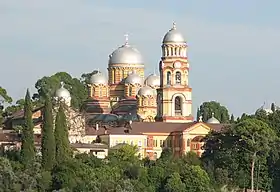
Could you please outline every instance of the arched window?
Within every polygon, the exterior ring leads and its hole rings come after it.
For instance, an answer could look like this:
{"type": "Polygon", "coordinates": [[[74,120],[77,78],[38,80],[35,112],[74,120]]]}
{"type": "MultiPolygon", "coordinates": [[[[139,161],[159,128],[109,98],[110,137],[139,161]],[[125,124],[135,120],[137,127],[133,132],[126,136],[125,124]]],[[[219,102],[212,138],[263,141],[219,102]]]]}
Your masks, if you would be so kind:
{"type": "Polygon", "coordinates": [[[181,84],[181,72],[177,71],[176,73],[175,80],[176,84],[181,84]]]}
{"type": "Polygon", "coordinates": [[[167,85],[171,85],[171,72],[169,70],[167,73],[167,85]]]}
{"type": "Polygon", "coordinates": [[[132,96],[132,88],[133,87],[129,86],[129,95],[127,96],[132,96]]]}
{"type": "Polygon", "coordinates": [[[182,101],[180,97],[178,96],[176,96],[175,99],[175,115],[178,116],[182,115],[182,101]]]}

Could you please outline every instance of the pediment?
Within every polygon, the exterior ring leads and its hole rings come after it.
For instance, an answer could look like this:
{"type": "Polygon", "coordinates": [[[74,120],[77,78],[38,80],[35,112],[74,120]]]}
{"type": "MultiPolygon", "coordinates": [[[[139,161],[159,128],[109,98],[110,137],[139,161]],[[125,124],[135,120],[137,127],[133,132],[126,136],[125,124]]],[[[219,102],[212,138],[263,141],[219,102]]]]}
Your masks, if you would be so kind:
{"type": "Polygon", "coordinates": [[[207,135],[211,130],[211,128],[205,124],[203,123],[198,123],[194,125],[185,131],[186,133],[198,135],[207,135]]]}

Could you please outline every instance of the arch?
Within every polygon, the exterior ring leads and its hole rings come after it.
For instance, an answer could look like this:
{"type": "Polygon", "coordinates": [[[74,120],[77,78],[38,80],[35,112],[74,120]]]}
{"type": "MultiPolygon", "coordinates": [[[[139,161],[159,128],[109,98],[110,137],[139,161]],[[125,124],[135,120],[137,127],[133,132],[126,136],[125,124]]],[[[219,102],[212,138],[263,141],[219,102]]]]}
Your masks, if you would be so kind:
{"type": "Polygon", "coordinates": [[[167,85],[171,85],[171,72],[169,71],[167,71],[166,82],[167,85]]]}
{"type": "Polygon", "coordinates": [[[183,111],[182,108],[182,103],[183,105],[182,98],[180,96],[176,96],[175,99],[175,107],[174,105],[175,111],[175,116],[181,116],[183,111]]]}
{"type": "Polygon", "coordinates": [[[179,71],[178,70],[175,74],[175,83],[177,84],[181,84],[181,72],[179,71]]]}

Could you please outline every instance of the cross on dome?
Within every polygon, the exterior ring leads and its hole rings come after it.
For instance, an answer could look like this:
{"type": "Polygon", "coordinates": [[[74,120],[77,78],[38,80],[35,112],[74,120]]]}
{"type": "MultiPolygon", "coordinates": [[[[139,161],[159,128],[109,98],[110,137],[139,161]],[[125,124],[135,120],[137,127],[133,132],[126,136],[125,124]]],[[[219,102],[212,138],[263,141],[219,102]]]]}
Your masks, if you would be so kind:
{"type": "Polygon", "coordinates": [[[124,35],[125,39],[125,43],[127,46],[128,42],[128,36],[130,35],[126,34],[124,35]]]}
{"type": "Polygon", "coordinates": [[[174,20],[172,29],[176,29],[176,22],[174,20]]]}
{"type": "Polygon", "coordinates": [[[61,88],[64,88],[65,83],[62,81],[60,82],[61,88]]]}

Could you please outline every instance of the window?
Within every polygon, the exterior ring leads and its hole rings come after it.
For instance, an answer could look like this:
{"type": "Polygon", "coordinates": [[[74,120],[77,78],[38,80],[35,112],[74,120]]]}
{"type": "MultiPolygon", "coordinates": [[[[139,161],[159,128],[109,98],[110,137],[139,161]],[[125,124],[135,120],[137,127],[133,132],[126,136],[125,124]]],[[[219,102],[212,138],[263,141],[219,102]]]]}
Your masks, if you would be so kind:
{"type": "Polygon", "coordinates": [[[132,88],[133,87],[129,86],[129,94],[128,92],[129,95],[127,96],[132,96],[132,88]]]}
{"type": "Polygon", "coordinates": [[[157,147],[157,140],[154,140],[153,143],[153,147],[157,147]]]}
{"type": "Polygon", "coordinates": [[[171,72],[169,70],[167,73],[167,85],[171,85],[171,72]]]}
{"type": "Polygon", "coordinates": [[[163,147],[163,140],[160,140],[160,146],[163,147]]]}
{"type": "Polygon", "coordinates": [[[175,115],[178,116],[182,115],[182,102],[180,97],[178,96],[176,96],[175,99],[175,115]]]}
{"type": "Polygon", "coordinates": [[[181,84],[181,73],[178,71],[177,71],[175,76],[175,80],[176,84],[181,84]]]}
{"type": "Polygon", "coordinates": [[[99,96],[102,97],[102,88],[99,88],[99,96]]]}

